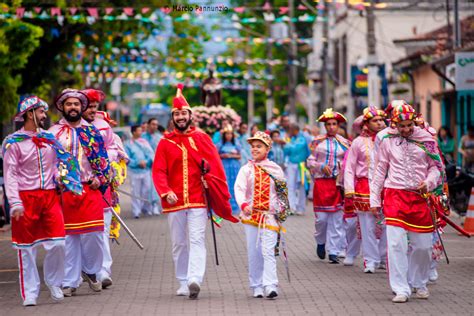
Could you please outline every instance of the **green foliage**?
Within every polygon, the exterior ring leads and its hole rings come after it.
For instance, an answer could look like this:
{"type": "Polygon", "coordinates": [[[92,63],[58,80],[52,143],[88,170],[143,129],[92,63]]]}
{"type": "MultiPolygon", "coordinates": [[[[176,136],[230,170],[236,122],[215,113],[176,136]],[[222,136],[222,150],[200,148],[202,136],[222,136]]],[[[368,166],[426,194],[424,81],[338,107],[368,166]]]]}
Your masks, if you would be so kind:
{"type": "Polygon", "coordinates": [[[43,31],[41,28],[25,22],[14,20],[6,20],[0,26],[0,97],[0,122],[10,118],[15,112],[19,99],[17,91],[22,82],[22,78],[17,72],[25,68],[29,58],[34,51],[39,45],[39,40],[43,35],[43,31]]]}

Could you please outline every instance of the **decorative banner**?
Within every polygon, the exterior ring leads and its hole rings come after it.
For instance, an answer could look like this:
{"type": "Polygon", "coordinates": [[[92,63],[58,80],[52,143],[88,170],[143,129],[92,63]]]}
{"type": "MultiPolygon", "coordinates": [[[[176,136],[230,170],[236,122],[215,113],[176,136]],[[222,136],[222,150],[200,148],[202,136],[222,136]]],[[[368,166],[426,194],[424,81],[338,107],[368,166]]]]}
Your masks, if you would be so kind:
{"type": "MultiPolygon", "coordinates": [[[[68,54],[66,56],[68,60],[76,62],[85,59],[89,61],[91,57],[90,54],[94,54],[94,61],[98,64],[106,63],[113,64],[119,63],[123,64],[128,63],[141,64],[165,62],[183,62],[189,64],[200,62],[219,64],[230,66],[243,64],[250,65],[268,65],[272,66],[281,65],[287,65],[306,66],[303,62],[296,60],[267,59],[259,58],[252,58],[252,59],[240,57],[220,56],[197,56],[190,54],[186,54],[185,56],[169,57],[161,57],[160,52],[155,50],[150,51],[143,49],[139,50],[135,49],[129,49],[114,47],[111,48],[111,53],[103,54],[96,54],[92,52],[99,52],[99,47],[91,46],[87,49],[89,50],[89,55],[85,56],[84,51],[78,52],[76,55],[68,54]]],[[[77,45],[82,48],[82,42],[77,45]]]]}
{"type": "MultiPolygon", "coordinates": [[[[201,14],[193,14],[185,13],[180,16],[172,17],[168,14],[173,10],[169,7],[159,8],[142,7],[141,14],[134,15],[134,8],[130,7],[122,8],[116,8],[108,7],[104,9],[100,9],[96,7],[88,7],[82,8],[74,7],[63,9],[56,7],[50,8],[50,15],[47,8],[35,7],[33,9],[36,14],[24,7],[17,8],[14,13],[9,11],[15,8],[4,7],[5,14],[0,15],[0,19],[15,17],[19,19],[25,18],[32,19],[53,19],[56,17],[63,16],[67,19],[74,21],[88,17],[92,17],[97,20],[101,19],[109,21],[120,20],[128,21],[135,20],[143,22],[157,24],[162,18],[154,12],[158,9],[166,15],[165,19],[173,19],[177,22],[184,21],[199,21],[210,20],[219,21],[227,17],[222,14],[219,15],[215,14],[205,17],[201,14]],[[110,14],[115,11],[118,11],[116,17],[110,14]],[[25,15],[18,15],[19,12],[29,12],[25,15]]],[[[290,21],[290,18],[285,14],[289,11],[288,7],[273,8],[281,15],[277,18],[271,10],[266,10],[262,12],[262,16],[254,17],[242,17],[242,20],[237,16],[233,16],[233,20],[244,24],[263,23],[267,21],[284,22],[290,21]]],[[[305,14],[292,18],[292,22],[310,23],[315,21],[317,16],[305,14]]],[[[234,12],[243,13],[245,9],[234,8],[234,12]]]]}

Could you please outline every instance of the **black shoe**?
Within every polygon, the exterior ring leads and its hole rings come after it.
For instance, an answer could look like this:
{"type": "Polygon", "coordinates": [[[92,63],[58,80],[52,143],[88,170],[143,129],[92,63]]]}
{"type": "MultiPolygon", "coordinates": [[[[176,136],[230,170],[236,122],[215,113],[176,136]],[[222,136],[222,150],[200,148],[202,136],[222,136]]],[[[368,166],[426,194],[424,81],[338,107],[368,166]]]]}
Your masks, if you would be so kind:
{"type": "Polygon", "coordinates": [[[278,295],[276,291],[272,291],[265,297],[268,299],[273,299],[277,297],[278,295]]]}
{"type": "Polygon", "coordinates": [[[325,245],[326,244],[318,244],[317,247],[316,251],[318,256],[321,260],[324,260],[326,256],[325,245]]]}
{"type": "Polygon", "coordinates": [[[329,255],[329,263],[334,264],[339,264],[339,260],[337,256],[338,255],[329,255]]]}

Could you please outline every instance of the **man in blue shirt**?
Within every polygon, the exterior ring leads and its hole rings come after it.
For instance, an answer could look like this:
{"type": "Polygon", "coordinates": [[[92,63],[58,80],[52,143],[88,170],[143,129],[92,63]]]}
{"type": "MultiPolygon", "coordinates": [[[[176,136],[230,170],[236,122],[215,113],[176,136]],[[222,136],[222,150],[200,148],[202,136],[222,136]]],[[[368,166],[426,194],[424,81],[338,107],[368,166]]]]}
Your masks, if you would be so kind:
{"type": "Polygon", "coordinates": [[[301,215],[305,212],[306,204],[306,193],[305,186],[306,182],[305,175],[305,162],[310,153],[306,139],[300,131],[299,127],[296,123],[292,123],[289,127],[288,135],[290,138],[290,142],[285,145],[284,148],[285,157],[287,162],[286,175],[288,186],[288,195],[290,207],[297,215],[301,215]]]}
{"type": "MultiPolygon", "coordinates": [[[[158,131],[159,125],[157,118],[150,118],[147,123],[147,131],[144,132],[141,137],[147,141],[155,153],[157,148],[157,147],[163,135],[158,131]]],[[[162,210],[160,198],[153,185],[151,185],[150,194],[149,198],[152,203],[152,215],[160,215],[162,210]]],[[[151,173],[150,176],[151,178],[151,173]]]]}
{"type": "MultiPolygon", "coordinates": [[[[151,187],[151,169],[154,157],[154,153],[151,147],[145,139],[141,138],[142,134],[142,128],[139,124],[131,127],[132,138],[125,143],[125,150],[130,160],[128,167],[132,190],[132,195],[144,199],[149,200],[151,187]]],[[[152,214],[152,205],[140,199],[134,198],[132,197],[132,211],[135,218],[139,218],[142,212],[143,211],[149,214],[152,214]]]]}

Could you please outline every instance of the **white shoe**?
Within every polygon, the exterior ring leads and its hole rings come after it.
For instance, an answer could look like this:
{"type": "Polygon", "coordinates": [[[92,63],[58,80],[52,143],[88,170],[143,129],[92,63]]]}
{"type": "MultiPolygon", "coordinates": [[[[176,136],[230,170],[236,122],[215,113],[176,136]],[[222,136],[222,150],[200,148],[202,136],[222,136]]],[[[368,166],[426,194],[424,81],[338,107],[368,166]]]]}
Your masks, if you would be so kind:
{"type": "Polygon", "coordinates": [[[189,296],[189,290],[187,285],[185,284],[181,284],[181,285],[177,291],[176,290],[176,295],[179,296],[189,296]]]}
{"type": "Polygon", "coordinates": [[[353,266],[354,262],[354,258],[352,257],[346,257],[343,262],[343,265],[346,266],[353,266]]]}
{"type": "Polygon", "coordinates": [[[434,269],[430,271],[429,278],[429,282],[432,283],[436,283],[436,282],[438,278],[438,273],[436,269],[434,269]]]}
{"type": "Polygon", "coordinates": [[[61,301],[64,299],[64,295],[62,290],[60,287],[56,286],[49,286],[48,284],[49,291],[50,289],[51,298],[55,301],[61,301]]]}
{"type": "Polygon", "coordinates": [[[36,300],[35,298],[28,298],[23,301],[23,306],[35,306],[37,305],[36,300]]]}
{"type": "Polygon", "coordinates": [[[428,299],[429,295],[429,293],[428,289],[418,289],[415,295],[416,298],[419,299],[428,299]]]}
{"type": "Polygon", "coordinates": [[[256,298],[263,298],[264,296],[264,292],[263,288],[257,287],[259,288],[255,288],[253,293],[253,297],[256,298]]]}
{"type": "Polygon", "coordinates": [[[157,216],[161,215],[159,207],[156,205],[155,205],[152,210],[152,215],[156,215],[157,216]]]}
{"type": "Polygon", "coordinates": [[[378,266],[378,269],[382,270],[386,270],[386,262],[380,262],[378,266]]]}
{"type": "Polygon", "coordinates": [[[189,293],[189,299],[193,300],[198,298],[198,296],[200,292],[200,286],[197,281],[193,281],[188,285],[189,293]]]}
{"type": "Polygon", "coordinates": [[[408,296],[403,294],[397,294],[392,300],[392,302],[397,303],[406,303],[408,300],[408,296]]]}
{"type": "Polygon", "coordinates": [[[372,274],[375,273],[375,268],[373,267],[367,267],[364,269],[364,273],[368,273],[372,274]]]}
{"type": "Polygon", "coordinates": [[[345,258],[346,256],[346,251],[342,250],[344,251],[342,251],[336,256],[339,258],[345,258]]]}

